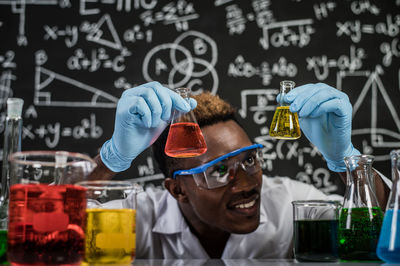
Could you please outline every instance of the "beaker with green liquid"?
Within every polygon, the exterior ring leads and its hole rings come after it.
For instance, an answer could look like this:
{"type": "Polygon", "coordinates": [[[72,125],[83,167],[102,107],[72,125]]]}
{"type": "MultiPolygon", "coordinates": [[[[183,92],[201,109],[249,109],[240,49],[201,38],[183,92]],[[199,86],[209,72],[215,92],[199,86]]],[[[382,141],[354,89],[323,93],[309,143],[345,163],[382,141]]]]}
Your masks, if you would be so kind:
{"type": "Polygon", "coordinates": [[[347,176],[346,190],[343,204],[343,208],[340,213],[339,220],[338,238],[339,242],[339,256],[341,260],[355,261],[362,260],[379,260],[376,254],[376,249],[382,223],[383,219],[383,213],[376,198],[372,172],[372,164],[375,157],[368,155],[356,155],[344,158],[346,166],[347,176]]]}
{"type": "Polygon", "coordinates": [[[280,84],[280,95],[279,106],[276,108],[271,125],[270,126],[269,135],[274,138],[281,139],[297,139],[301,137],[301,132],[297,113],[292,113],[289,108],[289,104],[284,101],[284,96],[294,88],[295,84],[293,81],[281,81],[280,84]]]}

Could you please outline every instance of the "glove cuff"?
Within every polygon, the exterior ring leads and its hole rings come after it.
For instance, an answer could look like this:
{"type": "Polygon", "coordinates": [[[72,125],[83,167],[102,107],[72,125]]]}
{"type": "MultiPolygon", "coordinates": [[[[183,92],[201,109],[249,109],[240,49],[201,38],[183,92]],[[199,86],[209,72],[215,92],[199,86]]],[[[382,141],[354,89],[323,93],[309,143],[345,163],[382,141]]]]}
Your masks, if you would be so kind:
{"type": "Polygon", "coordinates": [[[128,159],[124,158],[117,153],[114,145],[112,139],[111,140],[107,140],[102,146],[101,150],[100,151],[100,156],[102,160],[102,161],[111,171],[116,172],[121,172],[129,168],[131,165],[133,159],[128,159]]]}
{"type": "Polygon", "coordinates": [[[355,155],[360,155],[361,153],[351,144],[350,148],[349,146],[349,151],[345,153],[347,155],[343,156],[343,159],[341,160],[336,161],[325,158],[326,162],[327,160],[327,165],[330,170],[336,172],[346,172],[346,166],[344,161],[344,157],[347,157],[355,155]]]}

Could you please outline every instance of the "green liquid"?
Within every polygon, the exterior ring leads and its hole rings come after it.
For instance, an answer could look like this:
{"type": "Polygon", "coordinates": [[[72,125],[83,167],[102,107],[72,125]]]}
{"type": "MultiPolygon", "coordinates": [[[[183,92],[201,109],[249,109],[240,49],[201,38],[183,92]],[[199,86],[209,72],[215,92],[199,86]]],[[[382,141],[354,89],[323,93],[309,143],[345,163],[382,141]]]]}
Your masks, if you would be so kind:
{"type": "Polygon", "coordinates": [[[340,215],[339,224],[339,255],[341,260],[379,260],[376,254],[376,249],[383,218],[383,211],[378,207],[368,208],[353,208],[351,209],[343,208],[340,215]]]}
{"type": "Polygon", "coordinates": [[[337,261],[339,257],[338,254],[338,240],[337,238],[338,220],[299,220],[294,222],[294,246],[295,258],[299,261],[337,261]]]}
{"type": "Polygon", "coordinates": [[[4,264],[8,263],[7,260],[6,251],[7,253],[7,230],[0,230],[0,264],[4,264]]]}

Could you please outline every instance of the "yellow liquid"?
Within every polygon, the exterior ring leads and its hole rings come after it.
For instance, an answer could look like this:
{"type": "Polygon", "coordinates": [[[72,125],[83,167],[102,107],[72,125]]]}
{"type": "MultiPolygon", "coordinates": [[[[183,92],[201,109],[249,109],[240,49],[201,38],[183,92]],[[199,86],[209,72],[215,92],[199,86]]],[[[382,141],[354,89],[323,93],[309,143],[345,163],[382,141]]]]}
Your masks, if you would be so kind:
{"type": "Polygon", "coordinates": [[[87,209],[87,220],[85,246],[85,257],[84,261],[87,263],[106,264],[123,264],[130,263],[135,258],[136,242],[136,210],[128,209],[87,209]]]}
{"type": "Polygon", "coordinates": [[[279,106],[276,110],[274,114],[273,120],[270,127],[269,136],[279,139],[296,139],[300,138],[301,134],[297,113],[293,113],[289,111],[289,106],[279,106]]]}

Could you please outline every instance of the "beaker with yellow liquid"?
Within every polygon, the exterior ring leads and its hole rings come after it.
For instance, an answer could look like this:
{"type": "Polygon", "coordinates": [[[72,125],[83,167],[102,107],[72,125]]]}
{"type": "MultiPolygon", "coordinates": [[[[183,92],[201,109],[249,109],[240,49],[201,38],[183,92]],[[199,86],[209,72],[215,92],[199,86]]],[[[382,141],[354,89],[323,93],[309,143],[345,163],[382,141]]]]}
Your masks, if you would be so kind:
{"type": "Polygon", "coordinates": [[[281,139],[297,139],[301,137],[301,132],[297,113],[292,113],[289,108],[290,107],[288,103],[284,102],[283,97],[294,88],[295,84],[293,81],[281,81],[280,84],[280,93],[281,97],[280,98],[279,105],[276,109],[273,118],[270,128],[269,135],[274,138],[281,139]]]}

